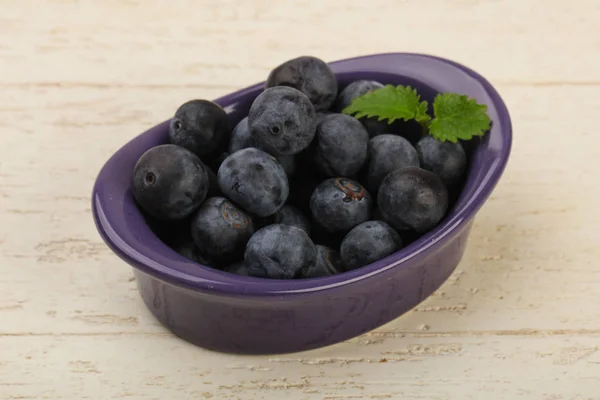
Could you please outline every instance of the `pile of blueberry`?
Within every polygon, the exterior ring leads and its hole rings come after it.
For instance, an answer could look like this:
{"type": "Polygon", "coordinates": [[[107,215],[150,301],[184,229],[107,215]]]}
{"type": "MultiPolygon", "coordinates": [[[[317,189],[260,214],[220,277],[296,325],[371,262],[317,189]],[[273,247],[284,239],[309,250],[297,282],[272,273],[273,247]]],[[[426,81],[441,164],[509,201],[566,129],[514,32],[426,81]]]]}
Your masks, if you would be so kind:
{"type": "Polygon", "coordinates": [[[466,170],[468,156],[460,143],[441,142],[430,136],[415,135],[409,126],[390,125],[372,118],[358,119],[340,112],[356,97],[383,86],[380,82],[361,80],[352,82],[338,93],[338,82],[328,65],[319,58],[304,56],[285,62],[270,72],[264,89],[254,100],[247,116],[233,127],[223,109],[211,101],[195,100],[182,104],[170,122],[169,143],[152,148],[141,156],[133,170],[132,185],[134,198],[154,232],[177,252],[196,262],[235,274],[274,279],[312,278],[331,275],[362,267],[392,254],[439,223],[451,205],[452,189],[460,186],[466,170]]]}

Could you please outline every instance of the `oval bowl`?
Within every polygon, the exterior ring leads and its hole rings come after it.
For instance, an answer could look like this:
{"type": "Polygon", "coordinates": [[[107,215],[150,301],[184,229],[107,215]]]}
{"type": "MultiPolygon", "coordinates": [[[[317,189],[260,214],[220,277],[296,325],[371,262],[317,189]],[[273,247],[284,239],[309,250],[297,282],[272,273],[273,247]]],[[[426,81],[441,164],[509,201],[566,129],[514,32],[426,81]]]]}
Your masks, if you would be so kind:
{"type": "MultiPolygon", "coordinates": [[[[338,343],[374,329],[396,318],[416,306],[440,287],[456,268],[463,255],[473,220],[502,175],[511,150],[512,130],[509,113],[500,96],[487,80],[467,67],[439,57],[409,53],[388,53],[351,58],[330,63],[341,87],[356,79],[371,79],[391,84],[408,84],[416,88],[424,99],[431,101],[437,92],[454,92],[466,94],[487,106],[493,127],[473,149],[464,186],[453,207],[437,227],[396,253],[362,268],[330,277],[299,280],[270,280],[233,275],[197,264],[180,255],[161,241],[148,226],[134,201],[130,186],[131,172],[139,157],[150,148],[168,141],[168,120],[137,136],[114,154],[99,172],[92,194],[92,208],[95,224],[102,238],[115,254],[133,267],[140,295],[151,313],[170,331],[185,340],[205,348],[223,352],[245,354],[270,354],[302,351],[338,343]]],[[[214,100],[226,109],[233,124],[246,116],[253,100],[263,89],[263,82],[214,100]]]]}

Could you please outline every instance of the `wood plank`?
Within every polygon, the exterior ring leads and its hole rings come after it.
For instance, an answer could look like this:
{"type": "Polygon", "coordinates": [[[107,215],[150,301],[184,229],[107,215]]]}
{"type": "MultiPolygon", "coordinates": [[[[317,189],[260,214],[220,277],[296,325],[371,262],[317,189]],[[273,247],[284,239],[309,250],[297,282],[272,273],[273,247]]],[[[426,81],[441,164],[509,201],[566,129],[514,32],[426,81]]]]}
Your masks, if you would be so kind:
{"type": "Polygon", "coordinates": [[[307,0],[190,2],[174,0],[0,0],[0,365],[0,399],[247,399],[334,400],[338,399],[519,400],[600,400],[600,313],[599,224],[598,143],[592,117],[599,114],[600,1],[569,2],[550,0],[428,0],[313,2],[307,0]],[[328,60],[389,51],[411,51],[445,56],[470,66],[491,80],[503,95],[512,114],[515,134],[513,152],[503,179],[476,219],[466,253],[458,270],[441,289],[413,311],[368,334],[328,348],[303,353],[268,357],[244,357],[208,352],[173,337],[152,318],[138,297],[130,268],[110,252],[97,235],[91,219],[89,195],[98,170],[115,150],[146,128],[169,117],[180,103],[195,97],[212,99],[263,80],[274,65],[301,54],[312,54],[328,60]]]}
{"type": "Polygon", "coordinates": [[[532,336],[524,337],[402,337],[383,339],[370,336],[317,351],[274,357],[243,357],[207,352],[172,338],[159,335],[146,336],[121,334],[108,336],[30,337],[0,337],[0,351],[3,356],[0,362],[0,392],[8,399],[178,399],[253,399],[276,400],[283,397],[306,400],[393,399],[466,399],[479,400],[484,392],[486,399],[598,400],[598,377],[600,373],[599,335],[568,335],[557,337],[532,336]]]}
{"type": "Polygon", "coordinates": [[[579,0],[576,8],[569,2],[524,1],[430,0],[426,8],[422,1],[408,0],[399,1],[373,0],[366,6],[363,0],[348,0],[343,3],[297,0],[250,2],[233,1],[205,2],[192,8],[188,2],[163,0],[147,1],[51,1],[41,8],[35,0],[3,0],[0,28],[0,83],[12,85],[35,84],[55,85],[74,84],[85,87],[101,84],[133,85],[137,86],[202,84],[235,87],[262,80],[274,65],[299,54],[311,54],[330,60],[371,53],[397,51],[423,52],[448,57],[467,64],[491,79],[516,84],[561,85],[600,85],[600,72],[596,66],[598,49],[597,18],[600,6],[596,0],[579,0]]]}

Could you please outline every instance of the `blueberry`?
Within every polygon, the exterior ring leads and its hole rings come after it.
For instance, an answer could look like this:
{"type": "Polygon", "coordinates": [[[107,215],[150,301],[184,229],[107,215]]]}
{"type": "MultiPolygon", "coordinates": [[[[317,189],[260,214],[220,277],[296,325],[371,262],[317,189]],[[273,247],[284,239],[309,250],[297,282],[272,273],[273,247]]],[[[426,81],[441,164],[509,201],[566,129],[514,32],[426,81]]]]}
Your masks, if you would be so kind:
{"type": "Polygon", "coordinates": [[[153,217],[162,220],[176,220],[185,218],[195,211],[205,199],[209,188],[208,176],[205,166],[198,157],[183,147],[167,144],[152,148],[144,153],[137,162],[134,168],[132,180],[132,189],[134,198],[142,209],[153,217]]]}
{"type": "Polygon", "coordinates": [[[442,142],[431,136],[424,136],[416,145],[416,149],[420,158],[422,167],[423,168],[437,174],[446,185],[452,185],[458,183],[462,177],[466,169],[467,159],[465,151],[460,143],[442,142]]]}
{"type": "Polygon", "coordinates": [[[245,148],[252,147],[257,147],[256,143],[252,138],[248,123],[248,117],[245,117],[237,123],[232,132],[231,137],[229,142],[228,151],[230,154],[245,148]]]}
{"type": "Polygon", "coordinates": [[[287,199],[289,192],[289,186],[287,177],[283,168],[274,157],[256,148],[248,148],[238,151],[227,157],[218,170],[217,177],[221,191],[230,199],[244,210],[259,217],[264,217],[275,213],[283,206],[287,199]]]}
{"type": "Polygon", "coordinates": [[[386,222],[398,230],[404,230],[411,229],[420,233],[425,232],[437,225],[444,216],[448,207],[448,193],[446,187],[440,178],[436,174],[417,167],[406,167],[394,171],[387,175],[382,182],[378,194],[378,206],[386,222]]]}
{"type": "Polygon", "coordinates": [[[233,263],[225,267],[223,270],[232,274],[243,276],[250,276],[247,268],[244,262],[243,261],[240,261],[233,263]]]}
{"type": "Polygon", "coordinates": [[[321,183],[315,190],[312,195],[310,201],[310,209],[314,220],[318,221],[321,226],[330,232],[344,232],[369,219],[371,215],[372,207],[372,199],[369,193],[357,182],[353,180],[344,178],[330,178],[321,183]]]}
{"type": "Polygon", "coordinates": [[[390,124],[386,121],[379,121],[377,117],[364,117],[359,119],[359,120],[365,128],[371,138],[383,134],[387,134],[391,132],[390,124]]]}
{"type": "Polygon", "coordinates": [[[245,245],[254,232],[252,220],[247,214],[224,197],[213,197],[207,199],[201,206],[193,217],[191,225],[191,234],[194,242],[202,254],[206,255],[211,259],[221,262],[226,262],[242,258],[245,245]]]}
{"type": "Polygon", "coordinates": [[[288,86],[299,90],[306,94],[317,110],[326,110],[330,108],[336,99],[338,87],[336,78],[330,67],[323,60],[310,56],[302,56],[297,58],[287,61],[273,69],[268,76],[266,83],[266,87],[280,86],[288,86]]]}
{"type": "Polygon", "coordinates": [[[340,252],[342,261],[346,270],[353,270],[365,266],[390,255],[399,250],[402,246],[402,241],[400,236],[391,226],[384,222],[380,221],[367,221],[353,228],[346,236],[342,242],[340,252]]]}
{"type": "Polygon", "coordinates": [[[381,83],[373,80],[356,80],[347,85],[344,89],[341,90],[335,102],[334,109],[338,112],[342,112],[345,108],[351,104],[353,100],[371,91],[379,89],[385,86],[381,83]]]}
{"type": "MultiPolygon", "coordinates": [[[[342,112],[344,108],[351,104],[354,99],[363,95],[370,91],[382,88],[384,85],[379,82],[371,80],[358,80],[352,82],[341,91],[336,100],[335,107],[334,107],[337,112],[342,112]]],[[[385,121],[379,121],[375,116],[370,118],[360,118],[359,120],[363,125],[371,137],[381,134],[389,133],[389,124],[385,121]]]]}
{"type": "Polygon", "coordinates": [[[308,267],[316,263],[316,248],[306,232],[296,227],[280,224],[274,224],[261,229],[252,236],[246,247],[244,261],[250,276],[277,279],[293,279],[301,269],[308,267]]]}
{"type": "MultiPolygon", "coordinates": [[[[264,151],[264,149],[259,146],[256,140],[254,140],[251,134],[248,123],[248,117],[245,117],[237,124],[232,133],[229,145],[229,153],[233,153],[239,150],[251,147],[258,148],[264,151]]],[[[296,163],[293,155],[285,155],[281,156],[274,156],[280,162],[289,178],[293,175],[296,163]]]]}
{"type": "Polygon", "coordinates": [[[296,207],[289,205],[284,205],[278,212],[273,215],[273,224],[282,224],[296,227],[301,229],[310,235],[310,224],[307,218],[296,207]]]}
{"type": "Polygon", "coordinates": [[[315,246],[317,254],[316,263],[302,269],[299,274],[298,278],[314,278],[334,275],[342,272],[341,261],[339,253],[330,247],[319,245],[315,246]]]}
{"type": "Polygon", "coordinates": [[[340,176],[345,177],[353,177],[361,169],[367,158],[367,152],[369,135],[359,121],[350,116],[342,114],[334,114],[326,116],[318,126],[312,149],[315,165],[324,176],[332,177],[340,176]]]}
{"type": "Polygon", "coordinates": [[[170,122],[169,133],[169,137],[172,144],[181,146],[200,156],[206,155],[225,146],[229,136],[229,123],[225,112],[222,107],[208,100],[192,100],[181,105],[170,122]]]}
{"type": "Polygon", "coordinates": [[[276,156],[296,154],[308,147],[315,135],[316,123],[316,116],[314,108],[309,99],[301,92],[293,88],[284,86],[265,89],[253,102],[248,115],[248,122],[252,137],[262,149],[276,156]]]}
{"type": "Polygon", "coordinates": [[[274,214],[266,217],[253,217],[255,230],[258,230],[273,224],[280,224],[294,226],[303,230],[310,236],[311,227],[309,221],[297,207],[287,204],[274,214]]]}
{"type": "Polygon", "coordinates": [[[408,166],[419,167],[419,158],[417,152],[410,142],[404,138],[396,135],[388,134],[384,134],[375,137],[369,140],[368,147],[367,186],[372,193],[376,192],[385,176],[393,170],[408,166]]]}

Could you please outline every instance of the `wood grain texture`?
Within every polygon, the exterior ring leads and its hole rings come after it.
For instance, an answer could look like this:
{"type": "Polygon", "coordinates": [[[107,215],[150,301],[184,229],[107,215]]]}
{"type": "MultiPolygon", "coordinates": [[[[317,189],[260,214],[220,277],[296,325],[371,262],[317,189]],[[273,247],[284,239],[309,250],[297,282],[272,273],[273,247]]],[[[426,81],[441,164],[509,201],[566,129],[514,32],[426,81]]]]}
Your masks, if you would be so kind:
{"type": "Polygon", "coordinates": [[[581,0],[576,3],[553,0],[357,1],[168,1],[0,0],[0,341],[0,399],[282,399],[493,399],[600,400],[600,238],[598,134],[591,120],[600,113],[600,27],[600,2],[581,0]],[[242,357],[208,352],[175,339],[153,320],[137,295],[131,271],[103,245],[92,223],[89,197],[94,178],[105,160],[124,143],[155,123],[168,118],[179,104],[195,96],[211,99],[264,79],[272,65],[300,54],[313,54],[328,60],[387,51],[415,51],[449,57],[478,70],[497,87],[512,113],[515,135],[513,152],[503,179],[476,220],[463,263],[444,286],[415,310],[379,329],[345,343],[310,352],[276,357],[242,357]]]}

